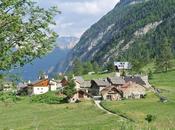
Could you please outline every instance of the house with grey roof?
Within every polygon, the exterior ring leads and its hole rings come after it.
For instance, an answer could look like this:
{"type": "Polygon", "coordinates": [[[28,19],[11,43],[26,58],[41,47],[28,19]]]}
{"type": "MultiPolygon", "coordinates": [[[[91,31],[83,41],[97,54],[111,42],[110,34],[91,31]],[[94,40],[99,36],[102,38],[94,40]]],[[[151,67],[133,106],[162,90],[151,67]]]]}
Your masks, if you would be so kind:
{"type": "Polygon", "coordinates": [[[125,82],[132,82],[138,84],[142,86],[145,86],[146,84],[140,76],[127,76],[125,77],[124,78],[125,82]]]}
{"type": "Polygon", "coordinates": [[[84,82],[84,81],[83,77],[79,76],[76,76],[72,79],[74,79],[76,86],[75,85],[76,90],[78,90],[82,87],[81,86],[84,82]]]}
{"type": "Polygon", "coordinates": [[[121,86],[121,85],[125,84],[125,80],[121,77],[120,77],[114,76],[116,77],[108,77],[107,79],[110,84],[117,87],[117,86],[121,86]]]}
{"type": "Polygon", "coordinates": [[[139,99],[144,97],[146,93],[146,89],[142,86],[136,83],[130,82],[129,82],[124,85],[118,88],[118,90],[122,92],[123,93],[123,97],[121,98],[128,99],[139,99]]]}
{"type": "Polygon", "coordinates": [[[121,100],[123,96],[123,92],[117,89],[119,88],[115,86],[110,86],[105,88],[100,92],[102,96],[103,101],[104,100],[112,100],[110,101],[116,100],[114,101],[118,100],[121,100]]]}
{"type": "Polygon", "coordinates": [[[102,89],[104,89],[106,87],[110,86],[110,83],[106,80],[99,79],[97,80],[91,80],[91,84],[90,93],[94,96],[99,96],[102,89]]]}

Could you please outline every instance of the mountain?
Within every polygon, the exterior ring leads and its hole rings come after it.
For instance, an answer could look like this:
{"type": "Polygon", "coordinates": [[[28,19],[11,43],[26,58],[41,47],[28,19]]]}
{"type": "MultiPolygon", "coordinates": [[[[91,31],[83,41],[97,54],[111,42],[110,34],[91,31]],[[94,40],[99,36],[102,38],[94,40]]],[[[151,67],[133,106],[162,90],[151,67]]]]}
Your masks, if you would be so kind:
{"type": "Polygon", "coordinates": [[[78,43],[72,50],[69,54],[69,62],[68,67],[70,68],[74,60],[78,57],[81,61],[85,61],[89,60],[91,61],[95,61],[102,65],[106,64],[108,62],[115,60],[126,60],[131,61],[129,60],[136,59],[145,62],[149,62],[149,60],[154,58],[158,55],[161,50],[160,46],[165,38],[169,39],[173,49],[175,46],[175,0],[121,0],[112,10],[103,17],[96,23],[89,28],[81,37],[78,43]]]}
{"type": "Polygon", "coordinates": [[[73,37],[61,37],[57,39],[56,46],[52,51],[45,56],[40,59],[39,58],[34,60],[31,64],[28,64],[23,67],[12,71],[12,73],[16,73],[21,75],[24,80],[36,80],[40,71],[42,71],[46,72],[46,73],[51,75],[55,73],[61,72],[63,68],[65,67],[61,65],[63,64],[65,59],[66,59],[67,55],[75,44],[77,43],[78,39],[79,38],[73,37]]]}
{"type": "Polygon", "coordinates": [[[72,36],[68,37],[61,37],[57,39],[56,43],[57,47],[61,48],[62,49],[72,49],[76,44],[77,43],[78,43],[79,38],[75,37],[70,37],[72,36]]]}

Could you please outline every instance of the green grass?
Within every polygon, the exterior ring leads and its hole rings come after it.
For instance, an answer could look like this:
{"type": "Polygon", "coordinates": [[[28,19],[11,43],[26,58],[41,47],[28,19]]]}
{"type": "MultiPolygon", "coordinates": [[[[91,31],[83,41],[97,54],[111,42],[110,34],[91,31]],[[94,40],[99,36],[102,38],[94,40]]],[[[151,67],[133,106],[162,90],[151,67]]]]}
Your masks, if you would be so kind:
{"type": "Polygon", "coordinates": [[[76,104],[72,104],[52,105],[42,104],[32,103],[32,104],[27,100],[29,99],[24,99],[26,100],[21,101],[16,104],[12,103],[7,106],[6,106],[2,103],[0,103],[0,130],[8,129],[21,130],[75,130],[117,130],[121,124],[120,119],[120,117],[109,115],[100,110],[90,101],[80,103],[76,104]]]}
{"type": "Polygon", "coordinates": [[[153,75],[153,79],[150,80],[150,83],[155,86],[160,87],[166,88],[169,87],[174,87],[175,89],[175,70],[170,70],[172,71],[169,71],[165,73],[166,72],[162,73],[157,73],[153,75]]]}
{"type": "MultiPolygon", "coordinates": [[[[147,74],[150,70],[153,72],[157,71],[156,70],[156,64],[154,62],[156,61],[152,61],[151,63],[144,65],[145,66],[141,69],[143,73],[147,74]]],[[[175,60],[171,60],[172,66],[171,70],[172,69],[175,69],[175,60]]]]}
{"type": "Polygon", "coordinates": [[[90,75],[86,74],[88,75],[83,75],[84,80],[87,80],[98,79],[110,77],[115,75],[114,71],[113,73],[97,74],[90,75]]]}
{"type": "Polygon", "coordinates": [[[175,123],[174,125],[175,117],[175,71],[170,71],[166,73],[160,73],[154,74],[153,79],[150,81],[151,83],[152,84],[158,88],[160,88],[162,91],[161,95],[167,97],[168,101],[167,103],[162,103],[158,100],[160,99],[152,93],[148,93],[147,97],[145,99],[135,100],[111,101],[106,101],[102,102],[102,105],[107,109],[116,113],[125,115],[134,120],[141,126],[146,123],[145,118],[147,114],[150,114],[156,117],[154,121],[150,123],[150,125],[158,129],[169,129],[167,128],[175,129],[175,123]]]}
{"type": "MultiPolygon", "coordinates": [[[[107,109],[113,112],[127,116],[132,119],[136,121],[134,124],[126,121],[121,121],[120,117],[112,115],[108,115],[96,107],[91,101],[87,101],[76,104],[70,104],[52,105],[36,103],[30,103],[27,97],[16,103],[10,103],[6,105],[0,101],[0,130],[8,130],[12,129],[17,130],[75,130],[133,130],[142,129],[147,130],[147,127],[153,127],[153,130],[162,130],[170,128],[175,130],[175,125],[173,124],[175,120],[175,81],[174,79],[175,75],[175,71],[170,71],[166,73],[158,73],[153,75],[153,79],[149,82],[162,90],[161,95],[165,96],[169,99],[167,103],[161,103],[158,98],[153,93],[149,93],[145,99],[137,100],[110,101],[102,102],[103,106],[107,109]],[[149,114],[155,116],[155,120],[149,124],[145,121],[145,117],[149,114]]],[[[114,75],[114,72],[109,74],[97,75],[86,75],[83,77],[87,80],[94,79],[103,78],[114,75]]]]}

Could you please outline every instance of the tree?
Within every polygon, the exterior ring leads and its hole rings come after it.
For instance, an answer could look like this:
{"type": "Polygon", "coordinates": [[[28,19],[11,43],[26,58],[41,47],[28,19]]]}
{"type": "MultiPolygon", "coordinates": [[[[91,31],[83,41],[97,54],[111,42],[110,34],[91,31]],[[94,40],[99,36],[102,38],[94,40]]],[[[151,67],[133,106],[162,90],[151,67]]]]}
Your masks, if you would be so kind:
{"type": "Polygon", "coordinates": [[[76,93],[75,84],[74,80],[70,79],[72,80],[69,80],[68,85],[64,88],[63,92],[67,97],[69,99],[76,93]]]}
{"type": "Polygon", "coordinates": [[[1,0],[0,3],[0,70],[10,70],[10,69],[19,67],[31,62],[31,61],[37,57],[40,57],[44,55],[49,51],[51,50],[56,39],[57,35],[51,28],[50,30],[50,25],[55,25],[54,18],[55,15],[59,12],[56,7],[53,7],[47,10],[43,9],[36,5],[36,3],[32,2],[30,1],[32,0],[1,0]]]}
{"type": "Polygon", "coordinates": [[[165,72],[169,71],[167,70],[172,67],[172,65],[171,61],[173,57],[172,48],[169,39],[166,38],[162,41],[164,42],[160,45],[160,49],[159,49],[160,51],[156,59],[156,70],[160,70],[165,72]]]}
{"type": "Polygon", "coordinates": [[[93,67],[92,63],[88,61],[89,62],[85,62],[83,65],[83,74],[88,74],[88,72],[92,72],[93,71],[93,67]]]}
{"type": "Polygon", "coordinates": [[[77,75],[75,76],[80,75],[83,73],[83,68],[82,64],[79,59],[75,59],[73,63],[73,71],[74,75],[77,75]]]}
{"type": "Polygon", "coordinates": [[[98,66],[97,62],[93,62],[93,68],[94,72],[98,73],[101,69],[99,65],[98,66]]]}
{"type": "Polygon", "coordinates": [[[143,63],[140,61],[142,60],[132,59],[131,63],[132,65],[132,71],[131,69],[132,73],[140,73],[142,66],[143,68],[143,63]]]}
{"type": "Polygon", "coordinates": [[[106,69],[110,72],[115,72],[115,67],[113,63],[114,62],[109,62],[106,67],[106,69]]]}

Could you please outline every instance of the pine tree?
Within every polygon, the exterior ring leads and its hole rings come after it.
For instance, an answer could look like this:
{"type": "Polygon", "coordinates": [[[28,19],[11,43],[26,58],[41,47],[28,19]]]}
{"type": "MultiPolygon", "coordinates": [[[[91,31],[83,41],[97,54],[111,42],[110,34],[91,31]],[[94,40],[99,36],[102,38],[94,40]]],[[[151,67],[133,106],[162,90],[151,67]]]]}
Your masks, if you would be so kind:
{"type": "Polygon", "coordinates": [[[76,75],[77,76],[82,74],[83,72],[83,68],[82,64],[79,59],[75,59],[73,63],[73,70],[72,70],[75,76],[76,75]]]}
{"type": "Polygon", "coordinates": [[[167,39],[164,39],[162,44],[160,46],[160,50],[159,54],[156,59],[156,70],[161,71],[167,72],[168,70],[168,69],[172,68],[172,65],[171,61],[173,57],[172,49],[170,40],[166,38],[167,39]]]}

